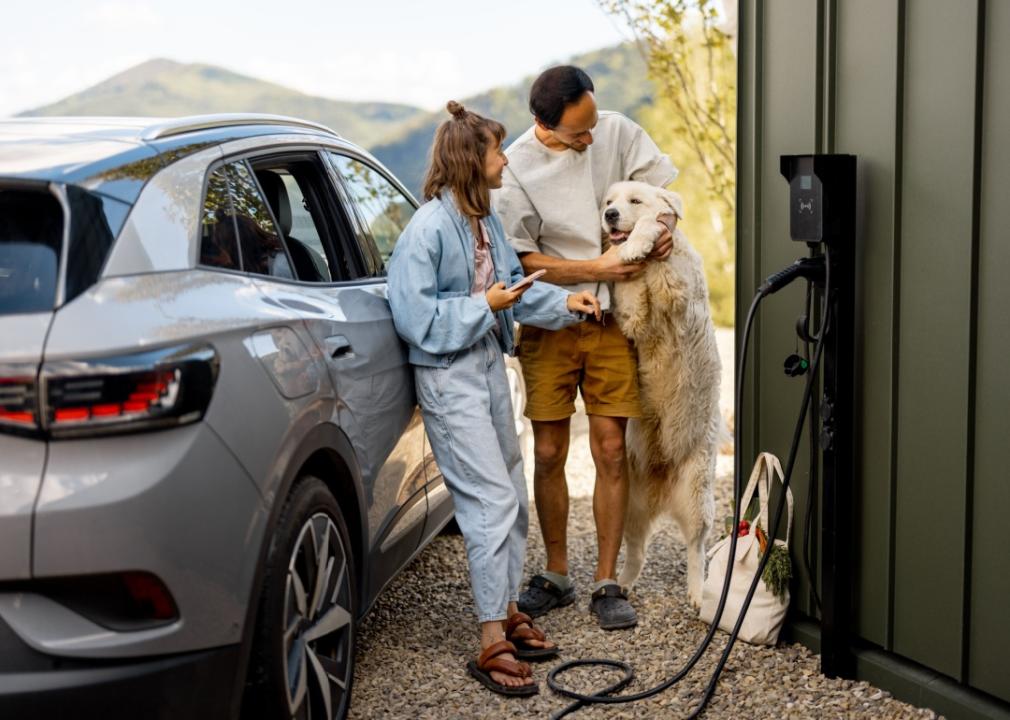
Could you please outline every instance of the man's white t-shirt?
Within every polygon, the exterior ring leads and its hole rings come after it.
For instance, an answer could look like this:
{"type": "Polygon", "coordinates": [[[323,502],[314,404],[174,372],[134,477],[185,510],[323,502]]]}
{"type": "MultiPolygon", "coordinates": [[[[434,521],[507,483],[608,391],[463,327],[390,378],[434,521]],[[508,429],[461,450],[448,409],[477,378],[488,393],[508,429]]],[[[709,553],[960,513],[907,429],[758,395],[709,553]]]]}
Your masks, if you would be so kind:
{"type": "MultiPolygon", "coordinates": [[[[597,125],[592,132],[594,141],[583,153],[571,149],[551,150],[536,138],[532,127],[512,143],[506,151],[509,162],[504,171],[502,188],[492,192],[493,203],[503,223],[506,235],[517,253],[537,252],[554,257],[572,260],[586,260],[600,257],[602,250],[601,206],[606,191],[614,182],[636,179],[662,188],[675,179],[678,170],[639,125],[618,112],[600,111],[597,125]]],[[[610,293],[607,284],[591,282],[566,287],[569,291],[589,290],[597,295],[604,310],[610,307],[610,293]]]]}

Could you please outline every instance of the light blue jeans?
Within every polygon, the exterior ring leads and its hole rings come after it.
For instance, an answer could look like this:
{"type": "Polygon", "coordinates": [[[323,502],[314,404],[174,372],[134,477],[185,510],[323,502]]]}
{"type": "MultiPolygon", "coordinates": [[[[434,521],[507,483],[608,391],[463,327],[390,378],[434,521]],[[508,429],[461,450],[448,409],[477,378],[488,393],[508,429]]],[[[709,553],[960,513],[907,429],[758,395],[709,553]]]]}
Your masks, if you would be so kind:
{"type": "Polygon", "coordinates": [[[464,539],[468,558],[471,584],[480,623],[505,619],[508,602],[517,600],[523,570],[528,524],[528,499],[521,454],[515,429],[509,385],[505,371],[503,355],[496,338],[490,332],[471,347],[457,354],[450,366],[442,368],[415,366],[416,391],[425,426],[435,458],[454,501],[456,518],[464,539]]]}

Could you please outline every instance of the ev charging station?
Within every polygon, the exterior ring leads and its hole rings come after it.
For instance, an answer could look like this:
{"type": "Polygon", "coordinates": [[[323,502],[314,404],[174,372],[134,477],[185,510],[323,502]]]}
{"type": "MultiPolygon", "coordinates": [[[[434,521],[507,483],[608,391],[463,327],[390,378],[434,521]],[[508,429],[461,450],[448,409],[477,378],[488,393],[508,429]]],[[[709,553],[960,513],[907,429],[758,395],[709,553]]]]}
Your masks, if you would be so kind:
{"type": "Polygon", "coordinates": [[[850,535],[853,527],[854,455],[854,339],[856,174],[856,156],[843,154],[825,155],[781,155],[780,168],[790,187],[790,235],[794,241],[807,243],[813,256],[822,244],[828,248],[826,275],[831,281],[820,301],[829,303],[829,323],[824,327],[823,390],[820,405],[820,445],[822,467],[821,566],[821,670],[827,677],[852,677],[853,661],[849,646],[851,640],[853,571],[850,535]]]}
{"type": "MultiPolygon", "coordinates": [[[[761,300],[801,278],[807,281],[809,291],[816,290],[822,315],[815,334],[807,328],[807,306],[797,330],[804,342],[816,341],[813,360],[791,368],[787,360],[786,373],[792,376],[808,374],[784,471],[783,489],[771,519],[768,538],[777,537],[795,459],[823,359],[823,390],[819,405],[819,444],[822,472],[821,645],[821,670],[827,677],[852,677],[854,668],[851,649],[853,572],[849,538],[853,529],[854,453],[854,345],[856,156],[843,154],[781,155],[779,169],[789,183],[790,236],[793,241],[806,243],[810,253],[765,279],[754,298],[740,336],[737,368],[734,481],[735,502],[732,529],[738,526],[743,509],[739,506],[742,487],[741,401],[750,329],[761,300]]],[[[588,704],[615,704],[635,702],[663,692],[687,675],[709,647],[723,612],[735,563],[728,563],[719,604],[705,638],[678,672],[653,688],[623,696],[613,696],[633,681],[634,671],[628,662],[606,659],[570,660],[551,670],[547,683],[554,692],[576,701],[551,717],[561,718],[588,704]],[[556,677],[573,667],[599,665],[624,671],[624,678],[595,694],[581,694],[562,687],[556,677]]],[[[753,578],[736,623],[701,700],[688,717],[699,717],[709,701],[735,642],[754,593],[771,553],[765,553],[753,578]]],[[[730,534],[729,557],[736,557],[737,533],[730,534]]],[[[818,459],[814,453],[810,458],[812,482],[818,459]]]]}

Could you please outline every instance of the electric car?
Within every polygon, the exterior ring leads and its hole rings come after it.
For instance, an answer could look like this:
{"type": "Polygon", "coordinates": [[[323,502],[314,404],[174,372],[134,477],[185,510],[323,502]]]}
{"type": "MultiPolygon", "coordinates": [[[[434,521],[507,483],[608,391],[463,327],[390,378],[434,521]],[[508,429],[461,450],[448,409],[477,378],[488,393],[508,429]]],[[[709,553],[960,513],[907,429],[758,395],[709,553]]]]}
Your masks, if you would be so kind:
{"type": "Polygon", "coordinates": [[[321,125],[273,115],[220,115],[176,119],[110,118],[21,119],[0,121],[0,713],[1,717],[243,717],[342,718],[350,701],[356,626],[380,591],[452,517],[452,504],[427,445],[404,348],[395,333],[386,297],[385,264],[417,204],[400,183],[370,155],[321,125]]]}

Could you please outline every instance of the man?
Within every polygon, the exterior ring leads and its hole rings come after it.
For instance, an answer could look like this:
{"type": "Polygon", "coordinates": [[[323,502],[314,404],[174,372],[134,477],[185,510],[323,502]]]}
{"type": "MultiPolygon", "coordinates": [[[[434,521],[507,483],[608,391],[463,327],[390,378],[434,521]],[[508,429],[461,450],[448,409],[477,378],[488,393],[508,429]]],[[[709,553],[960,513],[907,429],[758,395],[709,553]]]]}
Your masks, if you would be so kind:
{"type": "MultiPolygon", "coordinates": [[[[527,273],[543,268],[547,273],[542,279],[574,290],[589,289],[597,295],[605,312],[611,307],[608,283],[626,281],[642,271],[644,264],[622,264],[614,247],[603,253],[600,208],[604,193],[614,181],[638,180],[662,187],[671,182],[678,172],[641,127],[619,113],[597,111],[592,80],[579,67],[564,66],[547,69],[532,85],[529,101],[535,124],[508,147],[503,186],[494,196],[495,206],[527,273]]],[[[638,617],[617,582],[616,566],[629,490],[624,435],[627,419],[640,414],[635,353],[608,311],[600,322],[594,319],[556,332],[523,326],[518,350],[527,390],[526,416],[532,420],[535,453],[534,496],[547,553],[546,569],[533,577],[519,600],[519,609],[534,617],[575,601],[575,590],[568,576],[567,541],[568,492],[565,471],[576,390],[581,391],[589,419],[590,445],[597,473],[593,504],[599,554],[589,609],[604,630],[634,627],[638,617]]],[[[672,246],[671,235],[665,234],[648,260],[666,258],[672,246]]]]}

